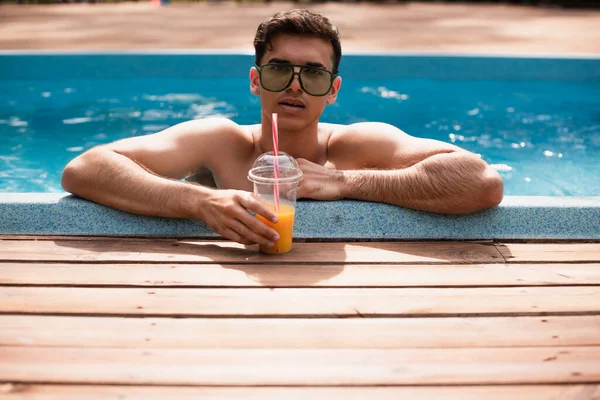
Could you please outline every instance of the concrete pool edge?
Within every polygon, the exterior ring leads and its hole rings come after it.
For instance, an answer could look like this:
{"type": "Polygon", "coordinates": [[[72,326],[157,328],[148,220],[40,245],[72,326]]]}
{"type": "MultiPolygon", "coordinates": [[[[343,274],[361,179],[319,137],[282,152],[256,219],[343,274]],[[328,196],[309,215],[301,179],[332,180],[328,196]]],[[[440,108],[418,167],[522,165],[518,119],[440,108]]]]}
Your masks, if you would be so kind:
{"type": "MultiPolygon", "coordinates": [[[[384,204],[347,200],[331,202],[299,201],[294,233],[297,239],[366,239],[370,240],[409,239],[454,239],[465,240],[488,239],[600,239],[600,197],[576,197],[506,196],[502,203],[496,208],[473,214],[460,216],[425,213],[384,204]]],[[[190,237],[205,238],[218,237],[200,220],[174,219],[133,215],[106,207],[63,193],[0,193],[0,235],[59,235],[92,236],[169,237],[190,237]]]]}

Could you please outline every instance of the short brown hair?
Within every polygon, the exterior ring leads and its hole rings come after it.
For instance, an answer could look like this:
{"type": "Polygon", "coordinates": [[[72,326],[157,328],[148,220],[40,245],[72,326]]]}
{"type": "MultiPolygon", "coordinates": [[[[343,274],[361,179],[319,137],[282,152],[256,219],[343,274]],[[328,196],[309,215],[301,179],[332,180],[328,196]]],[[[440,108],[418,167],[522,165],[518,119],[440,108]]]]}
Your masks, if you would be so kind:
{"type": "Polygon", "coordinates": [[[258,28],[254,39],[255,57],[255,63],[259,66],[266,50],[274,36],[278,34],[293,34],[313,36],[329,40],[333,48],[333,73],[337,75],[341,56],[341,47],[338,30],[329,19],[317,13],[304,9],[294,9],[294,10],[279,12],[269,19],[260,24],[258,28]]]}

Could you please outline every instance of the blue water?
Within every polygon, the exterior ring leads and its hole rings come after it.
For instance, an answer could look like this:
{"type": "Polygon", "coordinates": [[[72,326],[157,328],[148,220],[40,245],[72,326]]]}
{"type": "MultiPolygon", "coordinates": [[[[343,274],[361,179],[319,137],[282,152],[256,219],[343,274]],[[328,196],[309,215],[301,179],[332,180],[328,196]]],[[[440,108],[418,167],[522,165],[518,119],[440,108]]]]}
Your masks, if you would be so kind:
{"type": "MultiPolygon", "coordinates": [[[[362,121],[383,121],[397,126],[411,135],[432,138],[455,144],[479,154],[504,177],[506,195],[600,196],[600,81],[580,82],[545,80],[455,79],[408,78],[362,79],[353,77],[344,81],[337,103],[327,108],[321,121],[345,124],[362,121]]],[[[142,77],[126,78],[26,79],[4,80],[0,84],[0,192],[61,192],[60,179],[62,170],[69,160],[94,146],[130,136],[149,134],[186,120],[218,115],[228,117],[241,124],[257,123],[260,115],[259,99],[249,94],[247,76],[219,78],[142,77]]]]}

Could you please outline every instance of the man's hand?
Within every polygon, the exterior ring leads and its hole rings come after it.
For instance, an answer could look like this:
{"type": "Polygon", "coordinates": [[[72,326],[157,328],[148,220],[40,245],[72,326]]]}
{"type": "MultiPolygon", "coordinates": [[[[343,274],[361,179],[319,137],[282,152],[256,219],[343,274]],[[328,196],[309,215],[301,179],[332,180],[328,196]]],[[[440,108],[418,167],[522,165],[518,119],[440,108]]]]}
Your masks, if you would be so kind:
{"type": "Polygon", "coordinates": [[[308,198],[318,200],[338,200],[344,198],[343,194],[344,176],[342,172],[338,170],[324,167],[320,165],[311,162],[305,159],[299,158],[297,161],[303,173],[303,178],[299,185],[297,198],[308,198]]]}
{"type": "Polygon", "coordinates": [[[200,218],[215,232],[235,242],[248,245],[257,244],[272,247],[274,242],[279,238],[278,233],[247,211],[252,211],[263,216],[268,220],[276,222],[277,218],[276,214],[249,192],[237,190],[212,190],[202,201],[200,207],[200,218]]]}

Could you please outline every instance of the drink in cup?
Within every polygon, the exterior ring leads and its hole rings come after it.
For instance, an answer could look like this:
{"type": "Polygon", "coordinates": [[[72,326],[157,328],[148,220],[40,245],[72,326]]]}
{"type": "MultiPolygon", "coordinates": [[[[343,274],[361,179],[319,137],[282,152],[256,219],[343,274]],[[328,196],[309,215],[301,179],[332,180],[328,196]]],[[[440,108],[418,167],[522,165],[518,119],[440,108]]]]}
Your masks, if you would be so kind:
{"type": "MultiPolygon", "coordinates": [[[[282,254],[290,251],[292,247],[292,238],[295,213],[295,209],[293,206],[286,204],[280,204],[280,210],[275,212],[278,218],[278,223],[273,223],[258,214],[258,218],[276,231],[279,235],[280,239],[275,242],[273,247],[268,247],[261,245],[259,246],[259,250],[264,253],[271,254],[282,254]]],[[[274,206],[272,204],[268,206],[274,210],[274,206]]]]}
{"type": "Polygon", "coordinates": [[[273,223],[258,214],[258,218],[278,232],[280,238],[275,242],[273,247],[259,246],[260,251],[269,254],[282,254],[288,252],[292,249],[292,237],[295,214],[297,188],[302,177],[302,173],[295,159],[284,152],[279,152],[276,157],[271,151],[260,156],[255,162],[248,175],[249,180],[253,182],[255,195],[259,197],[266,205],[274,211],[278,217],[278,223],[273,223]]]}

